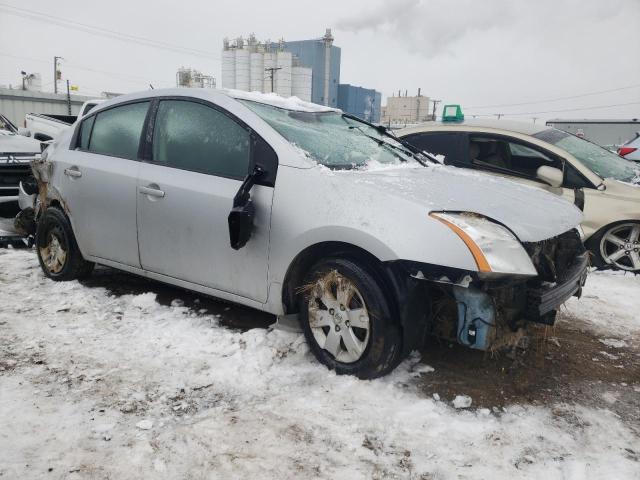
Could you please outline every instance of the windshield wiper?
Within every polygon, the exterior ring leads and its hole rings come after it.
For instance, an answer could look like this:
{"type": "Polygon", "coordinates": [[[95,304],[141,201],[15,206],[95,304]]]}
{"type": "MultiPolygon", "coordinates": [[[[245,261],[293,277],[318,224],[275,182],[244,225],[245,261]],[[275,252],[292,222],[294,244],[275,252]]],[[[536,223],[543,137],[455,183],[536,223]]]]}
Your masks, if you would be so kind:
{"type": "Polygon", "coordinates": [[[382,142],[386,145],[406,153],[405,148],[412,156],[412,157],[422,165],[426,167],[427,165],[425,161],[420,157],[425,157],[430,161],[436,164],[441,164],[431,153],[421,151],[405,140],[401,139],[391,132],[388,128],[381,125],[376,125],[361,119],[359,117],[343,112],[342,117],[364,124],[374,129],[381,134],[391,138],[402,145],[404,149],[397,147],[397,146],[371,135],[366,134],[360,127],[352,126],[349,128],[356,128],[364,135],[378,142],[382,142]]]}

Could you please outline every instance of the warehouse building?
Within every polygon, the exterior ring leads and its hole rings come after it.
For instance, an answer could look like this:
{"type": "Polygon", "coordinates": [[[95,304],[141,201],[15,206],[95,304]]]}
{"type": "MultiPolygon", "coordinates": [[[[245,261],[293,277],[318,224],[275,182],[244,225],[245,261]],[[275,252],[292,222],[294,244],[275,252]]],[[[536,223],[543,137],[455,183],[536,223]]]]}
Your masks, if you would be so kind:
{"type": "Polygon", "coordinates": [[[23,126],[26,113],[54,114],[65,115],[69,114],[73,115],[77,115],[82,105],[86,101],[95,99],[95,97],[76,95],[59,94],[8,88],[0,88],[0,112],[4,115],[13,123],[18,126],[23,126]]]}
{"type": "Polygon", "coordinates": [[[397,96],[388,97],[386,106],[382,107],[382,114],[381,123],[390,126],[401,126],[411,124],[421,123],[429,120],[433,117],[429,114],[430,98],[422,95],[419,88],[417,96],[409,96],[406,90],[403,97],[399,90],[397,96]]]}
{"type": "Polygon", "coordinates": [[[352,114],[366,121],[373,123],[379,123],[381,116],[381,93],[374,90],[347,84],[339,84],[338,89],[338,107],[345,112],[352,114]]]}

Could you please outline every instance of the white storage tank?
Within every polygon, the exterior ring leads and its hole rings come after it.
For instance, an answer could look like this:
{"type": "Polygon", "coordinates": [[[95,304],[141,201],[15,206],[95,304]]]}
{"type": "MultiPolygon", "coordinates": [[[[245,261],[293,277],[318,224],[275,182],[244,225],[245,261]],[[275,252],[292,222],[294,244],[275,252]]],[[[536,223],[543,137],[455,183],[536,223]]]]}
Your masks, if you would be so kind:
{"type": "Polygon", "coordinates": [[[293,66],[291,78],[292,82],[291,92],[292,96],[298,97],[299,99],[310,102],[311,101],[312,81],[312,68],[300,66],[293,66]]]}
{"type": "Polygon", "coordinates": [[[291,97],[291,84],[292,62],[292,52],[278,51],[276,55],[276,67],[281,69],[276,70],[275,79],[275,89],[277,94],[283,97],[291,97]]]}
{"type": "Polygon", "coordinates": [[[235,49],[229,49],[227,50],[223,50],[222,55],[222,88],[235,89],[235,49]]]}
{"type": "Polygon", "coordinates": [[[259,52],[255,52],[250,54],[250,91],[262,91],[265,76],[264,65],[264,54],[259,52]]]}
{"type": "Polygon", "coordinates": [[[244,49],[236,49],[235,54],[235,88],[239,90],[248,91],[250,86],[250,54],[248,50],[244,49]]]}

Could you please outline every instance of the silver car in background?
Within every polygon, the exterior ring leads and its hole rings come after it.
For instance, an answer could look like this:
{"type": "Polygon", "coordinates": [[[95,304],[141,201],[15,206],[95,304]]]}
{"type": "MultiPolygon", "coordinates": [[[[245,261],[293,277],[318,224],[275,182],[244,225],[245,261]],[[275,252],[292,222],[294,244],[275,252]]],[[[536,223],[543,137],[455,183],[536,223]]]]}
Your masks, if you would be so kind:
{"type": "Polygon", "coordinates": [[[547,192],[500,179],[433,164],[380,129],[335,110],[291,99],[243,92],[179,89],[126,95],[102,104],[61,136],[32,167],[39,183],[37,252],[44,274],[55,280],[69,280],[89,275],[95,262],[275,314],[296,316],[317,359],[339,373],[371,378],[388,373],[431,332],[474,348],[489,349],[517,343],[528,321],[553,324],[556,309],[571,296],[579,294],[586,277],[587,257],[576,227],[583,217],[574,205],[547,192]]]}

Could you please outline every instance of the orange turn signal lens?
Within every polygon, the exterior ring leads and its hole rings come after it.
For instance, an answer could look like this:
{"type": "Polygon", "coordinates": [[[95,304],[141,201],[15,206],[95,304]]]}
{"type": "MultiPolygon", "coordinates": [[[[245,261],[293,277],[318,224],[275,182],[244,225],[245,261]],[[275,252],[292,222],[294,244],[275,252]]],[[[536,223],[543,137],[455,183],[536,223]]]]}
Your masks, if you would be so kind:
{"type": "Polygon", "coordinates": [[[456,233],[469,249],[477,265],[479,271],[487,273],[492,272],[491,268],[483,252],[468,234],[461,228],[457,225],[441,217],[435,213],[430,213],[429,215],[447,226],[456,233]]]}

